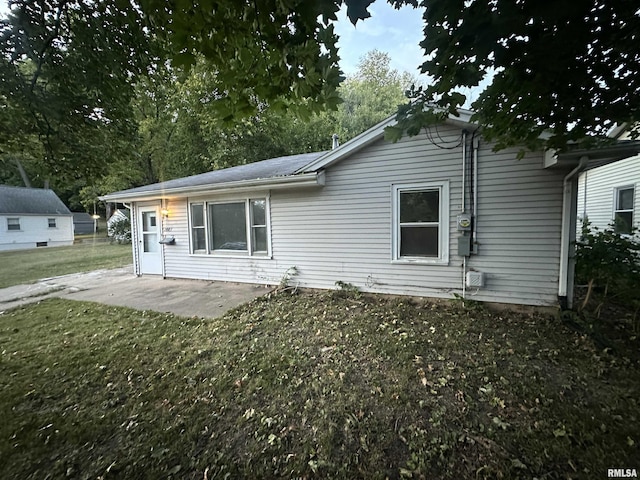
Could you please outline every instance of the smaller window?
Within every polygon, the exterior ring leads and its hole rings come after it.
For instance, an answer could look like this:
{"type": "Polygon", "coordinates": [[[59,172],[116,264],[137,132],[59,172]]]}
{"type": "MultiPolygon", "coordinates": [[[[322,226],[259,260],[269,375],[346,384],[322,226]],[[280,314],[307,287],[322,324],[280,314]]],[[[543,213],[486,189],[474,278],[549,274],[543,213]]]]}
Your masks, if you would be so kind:
{"type": "Polygon", "coordinates": [[[48,227],[51,228],[56,228],[56,219],[54,218],[48,218],[48,227]]]}
{"type": "Polygon", "coordinates": [[[448,183],[444,182],[413,185],[394,186],[393,191],[394,215],[393,234],[393,251],[392,260],[401,261],[446,264],[448,260],[448,183]]]}
{"type": "Polygon", "coordinates": [[[633,227],[634,193],[634,187],[625,187],[616,189],[615,194],[614,224],[614,228],[617,233],[626,234],[631,234],[633,227]]]}
{"type": "Polygon", "coordinates": [[[262,199],[250,201],[251,217],[251,243],[253,252],[267,253],[267,235],[266,212],[266,200],[262,199]]]}
{"type": "Polygon", "coordinates": [[[9,231],[17,231],[21,230],[20,222],[20,218],[7,218],[7,227],[9,231]]]}
{"type": "Polygon", "coordinates": [[[204,212],[204,204],[200,203],[198,204],[191,204],[190,209],[191,209],[191,213],[192,249],[193,252],[206,252],[206,238],[204,212]]]}

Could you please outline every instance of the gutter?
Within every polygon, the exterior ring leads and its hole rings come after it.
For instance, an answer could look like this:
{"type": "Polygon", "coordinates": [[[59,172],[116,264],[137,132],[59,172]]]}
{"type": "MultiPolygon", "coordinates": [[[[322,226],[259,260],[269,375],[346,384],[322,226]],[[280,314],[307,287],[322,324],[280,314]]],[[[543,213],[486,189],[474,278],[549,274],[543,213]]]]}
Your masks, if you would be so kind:
{"type": "Polygon", "coordinates": [[[232,192],[242,192],[252,190],[259,188],[268,188],[272,190],[290,188],[297,188],[321,186],[325,185],[325,179],[324,172],[313,172],[304,174],[282,177],[259,179],[243,180],[218,184],[207,184],[192,186],[179,187],[157,190],[113,193],[98,197],[101,201],[116,202],[122,203],[128,201],[142,201],[153,200],[165,197],[186,197],[192,195],[203,194],[211,192],[219,193],[232,192]]]}

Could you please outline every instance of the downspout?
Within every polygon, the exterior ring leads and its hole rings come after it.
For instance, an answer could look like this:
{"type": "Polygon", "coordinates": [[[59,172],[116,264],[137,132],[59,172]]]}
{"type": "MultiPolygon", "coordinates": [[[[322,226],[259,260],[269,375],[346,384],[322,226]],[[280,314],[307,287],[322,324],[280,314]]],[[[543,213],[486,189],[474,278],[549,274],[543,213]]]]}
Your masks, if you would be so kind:
{"type": "Polygon", "coordinates": [[[574,181],[577,175],[586,167],[588,160],[588,156],[583,156],[576,167],[564,177],[563,184],[562,222],[561,235],[561,243],[559,273],[559,282],[558,295],[562,309],[571,309],[573,301],[573,282],[574,260],[571,254],[572,248],[576,238],[577,204],[577,189],[574,181]]]}
{"type": "Polygon", "coordinates": [[[130,211],[130,216],[131,238],[133,258],[134,275],[140,276],[139,258],[138,245],[138,235],[136,217],[132,204],[127,205],[124,201],[122,205],[130,211]]]}
{"type": "Polygon", "coordinates": [[[478,193],[478,160],[479,140],[480,139],[474,136],[473,141],[472,161],[473,165],[473,200],[472,223],[472,237],[473,241],[472,248],[472,253],[477,254],[478,252],[477,229],[478,193]]]}
{"type": "MultiPolygon", "coordinates": [[[[161,230],[160,234],[160,238],[163,239],[167,228],[166,224],[169,217],[162,212],[168,212],[167,203],[167,198],[161,198],[160,205],[160,226],[161,230]]],[[[161,258],[162,278],[166,280],[166,246],[163,242],[160,246],[161,248],[161,258]]]]}
{"type": "Polygon", "coordinates": [[[467,131],[462,129],[462,183],[461,206],[461,213],[464,213],[466,208],[466,153],[467,155],[466,149],[466,145],[467,131]]]}
{"type": "Polygon", "coordinates": [[[587,200],[588,178],[588,171],[584,172],[584,179],[583,200],[583,221],[588,218],[587,215],[587,200]]]}
{"type": "MultiPolygon", "coordinates": [[[[463,129],[461,133],[462,137],[462,181],[461,204],[461,213],[464,213],[466,208],[466,145],[467,131],[463,129]]],[[[466,256],[463,256],[462,273],[462,297],[464,301],[466,298],[466,256]]]]}

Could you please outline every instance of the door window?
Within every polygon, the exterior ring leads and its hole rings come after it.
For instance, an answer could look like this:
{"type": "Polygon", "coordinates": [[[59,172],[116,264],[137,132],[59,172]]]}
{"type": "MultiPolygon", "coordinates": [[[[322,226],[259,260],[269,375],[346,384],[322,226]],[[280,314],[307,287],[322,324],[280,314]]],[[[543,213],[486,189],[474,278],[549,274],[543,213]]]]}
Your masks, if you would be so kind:
{"type": "Polygon", "coordinates": [[[157,217],[156,212],[142,212],[142,223],[143,251],[146,253],[151,253],[158,252],[159,248],[157,228],[157,217]]]}

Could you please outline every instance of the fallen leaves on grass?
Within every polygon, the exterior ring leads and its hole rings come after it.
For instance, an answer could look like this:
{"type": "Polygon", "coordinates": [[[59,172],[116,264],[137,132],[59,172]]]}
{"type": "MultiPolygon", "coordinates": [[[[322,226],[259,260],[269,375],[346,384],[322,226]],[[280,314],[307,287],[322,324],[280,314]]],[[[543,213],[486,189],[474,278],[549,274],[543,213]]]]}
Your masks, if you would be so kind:
{"type": "Polygon", "coordinates": [[[0,450],[8,460],[0,468],[3,478],[234,478],[588,478],[600,475],[609,465],[630,465],[638,456],[638,391],[640,378],[635,364],[598,349],[588,338],[567,329],[552,316],[506,312],[495,314],[478,307],[468,310],[455,303],[431,303],[328,292],[272,295],[253,301],[214,321],[59,300],[51,300],[0,315],[0,415],[7,420],[0,427],[0,450]]]}

